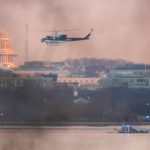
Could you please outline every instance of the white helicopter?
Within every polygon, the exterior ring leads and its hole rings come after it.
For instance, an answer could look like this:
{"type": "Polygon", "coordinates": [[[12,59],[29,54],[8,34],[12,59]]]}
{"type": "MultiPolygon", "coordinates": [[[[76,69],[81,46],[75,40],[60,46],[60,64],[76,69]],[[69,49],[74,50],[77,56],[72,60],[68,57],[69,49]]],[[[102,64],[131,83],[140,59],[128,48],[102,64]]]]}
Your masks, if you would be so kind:
{"type": "Polygon", "coordinates": [[[84,40],[88,40],[90,37],[93,30],[92,28],[91,31],[84,37],[68,37],[67,34],[62,33],[59,31],[70,31],[68,30],[62,30],[50,31],[55,33],[51,35],[48,35],[45,37],[41,39],[41,43],[44,43],[48,45],[49,44],[58,44],[66,42],[79,41],[84,40]]]}

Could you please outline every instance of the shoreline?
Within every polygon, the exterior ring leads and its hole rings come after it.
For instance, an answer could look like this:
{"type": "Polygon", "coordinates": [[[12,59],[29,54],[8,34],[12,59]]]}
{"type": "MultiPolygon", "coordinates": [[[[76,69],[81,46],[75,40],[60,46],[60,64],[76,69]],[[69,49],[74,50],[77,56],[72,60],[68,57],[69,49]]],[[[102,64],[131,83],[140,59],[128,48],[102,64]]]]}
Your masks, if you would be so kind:
{"type": "MultiPolygon", "coordinates": [[[[58,127],[65,126],[63,127],[80,126],[95,127],[99,127],[120,126],[122,125],[122,122],[1,122],[0,124],[0,128],[5,127],[10,127],[8,126],[15,127],[41,127],[45,126],[50,127],[58,127]]],[[[128,124],[138,126],[143,126],[143,125],[145,126],[150,125],[150,122],[128,122],[128,124]]]]}

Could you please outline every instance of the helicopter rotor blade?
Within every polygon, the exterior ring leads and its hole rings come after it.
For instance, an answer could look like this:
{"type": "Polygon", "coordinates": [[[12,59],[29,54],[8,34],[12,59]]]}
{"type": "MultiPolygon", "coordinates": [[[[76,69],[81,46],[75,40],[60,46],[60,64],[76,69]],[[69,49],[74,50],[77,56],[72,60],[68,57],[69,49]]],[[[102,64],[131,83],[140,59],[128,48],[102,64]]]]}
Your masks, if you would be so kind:
{"type": "Polygon", "coordinates": [[[31,30],[33,31],[46,32],[52,32],[56,33],[64,31],[70,31],[77,30],[81,30],[79,29],[60,29],[58,30],[31,30]]]}
{"type": "Polygon", "coordinates": [[[52,32],[49,30],[33,30],[31,31],[35,31],[46,32],[52,32]]]}

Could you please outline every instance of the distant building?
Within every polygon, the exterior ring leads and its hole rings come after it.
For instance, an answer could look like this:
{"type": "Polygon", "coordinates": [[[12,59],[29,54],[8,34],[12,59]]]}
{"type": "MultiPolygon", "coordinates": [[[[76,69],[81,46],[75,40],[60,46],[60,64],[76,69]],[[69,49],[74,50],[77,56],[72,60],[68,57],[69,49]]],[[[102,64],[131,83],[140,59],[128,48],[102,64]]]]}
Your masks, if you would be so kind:
{"type": "Polygon", "coordinates": [[[101,78],[93,77],[85,78],[87,77],[83,78],[81,77],[77,78],[71,77],[59,78],[58,76],[57,82],[62,83],[77,83],[79,87],[93,89],[97,88],[98,84],[98,82],[100,79],[101,78]]]}
{"type": "Polygon", "coordinates": [[[45,62],[39,61],[32,61],[28,62],[25,62],[24,65],[23,65],[13,71],[17,74],[21,74],[32,75],[39,74],[43,74],[47,75],[51,73],[53,74],[57,74],[59,78],[60,77],[65,77],[70,76],[70,72],[68,70],[64,69],[52,69],[50,65],[49,67],[45,62]]]}
{"type": "Polygon", "coordinates": [[[53,77],[49,76],[51,77],[35,76],[25,76],[14,74],[12,71],[8,70],[0,70],[0,89],[11,89],[25,86],[28,87],[32,86],[45,88],[49,88],[53,87],[56,82],[54,81],[53,77]]]}
{"type": "Polygon", "coordinates": [[[20,66],[20,68],[25,69],[29,69],[27,70],[32,69],[34,69],[32,68],[36,69],[40,68],[45,69],[47,68],[44,63],[45,62],[39,61],[27,61],[29,62],[24,62],[24,65],[20,66]]]}
{"type": "Polygon", "coordinates": [[[15,66],[13,58],[17,56],[16,55],[12,49],[10,47],[10,42],[7,34],[4,30],[0,29],[0,68],[4,69],[8,69],[16,67],[15,66]]]}
{"type": "Polygon", "coordinates": [[[147,72],[143,69],[137,69],[139,70],[133,69],[134,70],[122,69],[123,70],[116,69],[118,70],[113,70],[109,73],[103,78],[101,79],[99,83],[101,88],[117,87],[121,87],[136,88],[150,88],[150,70],[147,70],[147,72]]]}

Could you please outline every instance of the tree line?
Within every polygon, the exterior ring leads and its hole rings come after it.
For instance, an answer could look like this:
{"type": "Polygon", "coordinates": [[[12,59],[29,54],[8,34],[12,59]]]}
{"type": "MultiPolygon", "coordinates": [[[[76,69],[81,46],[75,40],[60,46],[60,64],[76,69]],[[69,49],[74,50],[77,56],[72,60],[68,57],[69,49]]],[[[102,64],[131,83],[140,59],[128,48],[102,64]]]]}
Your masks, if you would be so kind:
{"type": "Polygon", "coordinates": [[[27,86],[21,87],[13,89],[0,89],[0,122],[10,122],[39,123],[43,122],[47,123],[52,122],[59,122],[64,121],[68,122],[75,121],[85,121],[89,122],[96,121],[105,122],[138,121],[138,116],[142,116],[150,114],[150,98],[149,100],[150,94],[150,89],[139,89],[117,88],[101,89],[93,91],[88,90],[84,89],[78,89],[78,96],[73,96],[73,88],[66,85],[61,86],[57,85],[50,89],[46,89],[33,85],[27,86]],[[83,102],[79,103],[75,103],[76,99],[80,98],[81,97],[87,101],[87,103],[83,102]]]}

